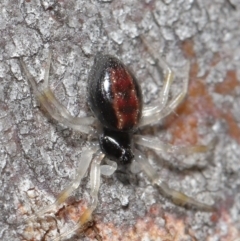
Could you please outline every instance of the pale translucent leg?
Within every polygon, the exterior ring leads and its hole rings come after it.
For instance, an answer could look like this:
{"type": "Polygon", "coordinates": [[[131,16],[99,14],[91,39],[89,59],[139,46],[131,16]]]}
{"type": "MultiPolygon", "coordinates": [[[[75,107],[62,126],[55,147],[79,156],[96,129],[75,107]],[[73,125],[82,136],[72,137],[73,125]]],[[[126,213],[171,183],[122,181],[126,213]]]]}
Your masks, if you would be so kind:
{"type": "Polygon", "coordinates": [[[173,76],[172,71],[168,72],[162,92],[159,99],[157,103],[156,103],[151,107],[150,108],[146,107],[143,111],[141,120],[139,126],[144,126],[149,124],[153,124],[157,123],[166,116],[168,115],[175,110],[177,106],[181,103],[186,96],[188,89],[188,85],[189,79],[188,75],[189,75],[190,64],[188,62],[185,67],[185,71],[186,75],[184,78],[183,87],[182,91],[168,103],[167,103],[169,91],[173,76]]]}
{"type": "Polygon", "coordinates": [[[166,182],[162,181],[156,171],[150,164],[147,159],[143,156],[144,155],[137,150],[135,152],[135,158],[134,158],[140,165],[142,170],[146,175],[151,182],[152,184],[157,186],[161,194],[167,198],[171,199],[174,204],[181,206],[189,206],[204,211],[208,211],[210,212],[215,210],[214,206],[205,204],[198,201],[184,194],[169,187],[166,182]]]}
{"type": "Polygon", "coordinates": [[[157,65],[157,68],[160,75],[160,68],[164,69],[166,72],[162,89],[158,98],[150,104],[145,107],[144,106],[143,113],[144,119],[151,115],[162,110],[166,105],[168,100],[169,95],[170,87],[172,83],[174,75],[171,69],[170,68],[163,59],[158,59],[160,60],[155,60],[157,65]]]}
{"type": "Polygon", "coordinates": [[[98,194],[100,186],[100,174],[101,176],[100,167],[101,161],[102,161],[105,155],[101,152],[99,150],[99,152],[94,158],[91,165],[90,174],[90,182],[91,194],[91,198],[92,198],[90,206],[87,208],[79,219],[76,225],[71,229],[67,232],[62,234],[56,238],[51,241],[55,241],[60,240],[65,237],[66,237],[71,234],[80,229],[80,230],[85,228],[86,224],[92,220],[92,214],[95,209],[96,209],[98,201],[98,194]]]}
{"type": "Polygon", "coordinates": [[[83,151],[80,158],[78,168],[77,168],[74,180],[60,193],[58,197],[54,203],[41,209],[28,218],[24,219],[24,222],[31,222],[34,218],[41,217],[46,213],[55,211],[72,193],[74,191],[78,188],[80,184],[82,179],[85,175],[89,167],[90,163],[92,159],[92,155],[97,151],[98,147],[90,147],[83,150],[83,151]]]}
{"type": "Polygon", "coordinates": [[[168,100],[170,87],[173,79],[174,75],[171,69],[163,59],[155,56],[155,52],[147,42],[143,36],[140,36],[141,39],[153,59],[154,59],[159,75],[161,75],[161,69],[165,71],[164,82],[163,87],[161,91],[158,99],[154,101],[143,109],[143,117],[141,121],[140,126],[147,125],[147,124],[152,122],[152,120],[151,116],[156,113],[161,111],[166,105],[168,100]]]}
{"type": "Polygon", "coordinates": [[[77,117],[73,117],[65,107],[58,101],[49,87],[49,73],[51,62],[51,53],[50,51],[49,56],[47,62],[47,66],[45,70],[44,81],[42,88],[40,90],[37,86],[37,84],[32,75],[31,75],[22,59],[19,59],[22,67],[27,78],[32,88],[33,92],[40,104],[47,112],[51,117],[60,123],[65,125],[77,131],[79,131],[86,134],[92,131],[92,127],[90,126],[94,123],[94,118],[92,117],[85,117],[81,118],[77,117]]]}
{"type": "Polygon", "coordinates": [[[113,174],[117,169],[117,163],[114,161],[112,161],[107,158],[105,158],[105,160],[106,164],[100,166],[100,170],[102,175],[109,176],[113,175],[113,174]]]}
{"type": "Polygon", "coordinates": [[[189,155],[189,154],[205,152],[212,148],[215,142],[210,142],[207,146],[203,145],[185,146],[176,146],[166,143],[165,143],[158,139],[154,137],[144,136],[138,135],[134,135],[135,143],[155,150],[160,151],[163,153],[166,153],[178,155],[184,154],[182,155],[189,155]]]}

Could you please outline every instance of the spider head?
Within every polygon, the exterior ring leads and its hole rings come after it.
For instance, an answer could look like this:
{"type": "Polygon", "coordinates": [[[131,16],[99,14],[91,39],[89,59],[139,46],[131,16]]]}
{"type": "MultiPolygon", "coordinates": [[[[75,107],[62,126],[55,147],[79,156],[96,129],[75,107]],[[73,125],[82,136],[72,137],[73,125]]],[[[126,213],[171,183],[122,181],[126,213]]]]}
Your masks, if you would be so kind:
{"type": "Polygon", "coordinates": [[[131,135],[127,132],[121,132],[112,130],[105,128],[104,127],[102,135],[100,133],[99,140],[100,146],[102,150],[106,155],[108,158],[113,160],[122,165],[123,164],[130,164],[134,156],[132,151],[131,148],[131,135]]]}

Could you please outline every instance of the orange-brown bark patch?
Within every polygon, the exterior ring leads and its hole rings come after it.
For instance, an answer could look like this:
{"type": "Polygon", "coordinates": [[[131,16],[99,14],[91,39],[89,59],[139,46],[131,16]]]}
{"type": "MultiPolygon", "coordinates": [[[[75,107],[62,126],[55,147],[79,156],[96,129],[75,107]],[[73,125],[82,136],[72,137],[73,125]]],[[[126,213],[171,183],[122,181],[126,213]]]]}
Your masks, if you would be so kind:
{"type": "MultiPolygon", "coordinates": [[[[197,144],[199,137],[198,130],[199,124],[199,120],[201,120],[201,125],[205,121],[207,125],[207,123],[209,118],[214,117],[212,118],[224,119],[228,126],[229,135],[240,143],[240,129],[232,113],[228,110],[222,109],[218,109],[215,105],[210,94],[205,81],[207,74],[201,78],[197,77],[198,72],[199,68],[195,58],[196,56],[194,49],[194,44],[192,40],[187,40],[182,44],[182,48],[186,57],[191,59],[190,76],[189,90],[188,91],[187,97],[175,112],[167,118],[165,124],[169,131],[172,135],[172,143],[191,144],[197,144]]],[[[233,71],[228,71],[225,79],[223,82],[216,85],[215,90],[218,93],[224,95],[229,94],[239,85],[239,81],[237,79],[236,72],[232,70],[233,71]]],[[[215,65],[219,62],[220,58],[220,54],[215,54],[212,59],[211,66],[215,65]]]]}
{"type": "Polygon", "coordinates": [[[231,94],[238,85],[239,87],[239,81],[237,79],[236,72],[233,70],[229,70],[231,71],[228,71],[226,76],[223,82],[219,83],[218,82],[215,86],[215,92],[216,92],[223,95],[231,94]]]}

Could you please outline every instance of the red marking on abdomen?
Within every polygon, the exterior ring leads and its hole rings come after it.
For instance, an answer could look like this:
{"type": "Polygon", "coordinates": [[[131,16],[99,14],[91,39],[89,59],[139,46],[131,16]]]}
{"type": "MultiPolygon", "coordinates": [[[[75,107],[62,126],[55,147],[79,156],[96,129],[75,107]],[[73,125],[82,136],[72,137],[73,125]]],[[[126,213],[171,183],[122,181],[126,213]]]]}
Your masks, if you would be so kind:
{"type": "Polygon", "coordinates": [[[139,101],[134,83],[132,78],[130,74],[122,67],[117,67],[110,70],[111,82],[111,88],[113,95],[113,106],[115,113],[117,117],[117,128],[120,130],[130,129],[134,127],[138,122],[140,109],[139,111],[139,101]]]}

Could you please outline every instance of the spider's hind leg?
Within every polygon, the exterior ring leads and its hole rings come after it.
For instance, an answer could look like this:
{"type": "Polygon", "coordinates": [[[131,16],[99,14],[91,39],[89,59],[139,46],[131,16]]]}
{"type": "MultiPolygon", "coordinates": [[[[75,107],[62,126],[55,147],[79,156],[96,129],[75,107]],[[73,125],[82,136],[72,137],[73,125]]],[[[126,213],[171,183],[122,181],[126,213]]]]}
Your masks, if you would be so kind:
{"type": "Polygon", "coordinates": [[[149,52],[155,63],[159,75],[161,75],[161,69],[165,71],[164,77],[164,81],[163,86],[158,98],[150,104],[143,109],[142,116],[139,126],[143,126],[151,124],[155,124],[162,120],[165,117],[175,110],[181,103],[187,95],[189,81],[189,77],[190,63],[188,62],[186,63],[183,70],[184,72],[183,82],[183,86],[179,93],[171,100],[169,102],[169,94],[171,85],[174,78],[174,74],[172,70],[168,65],[166,61],[162,58],[156,57],[155,51],[148,44],[144,37],[141,37],[142,41],[147,48],[149,52]]]}
{"type": "Polygon", "coordinates": [[[91,126],[94,121],[94,117],[75,117],[70,114],[66,107],[61,104],[55,96],[49,86],[49,74],[51,63],[51,56],[52,54],[50,50],[45,70],[44,81],[41,88],[39,88],[33,76],[31,75],[24,62],[21,58],[19,60],[22,68],[25,74],[35,96],[39,102],[41,106],[48,114],[52,118],[58,122],[74,130],[84,133],[88,134],[93,130],[91,126]]]}

